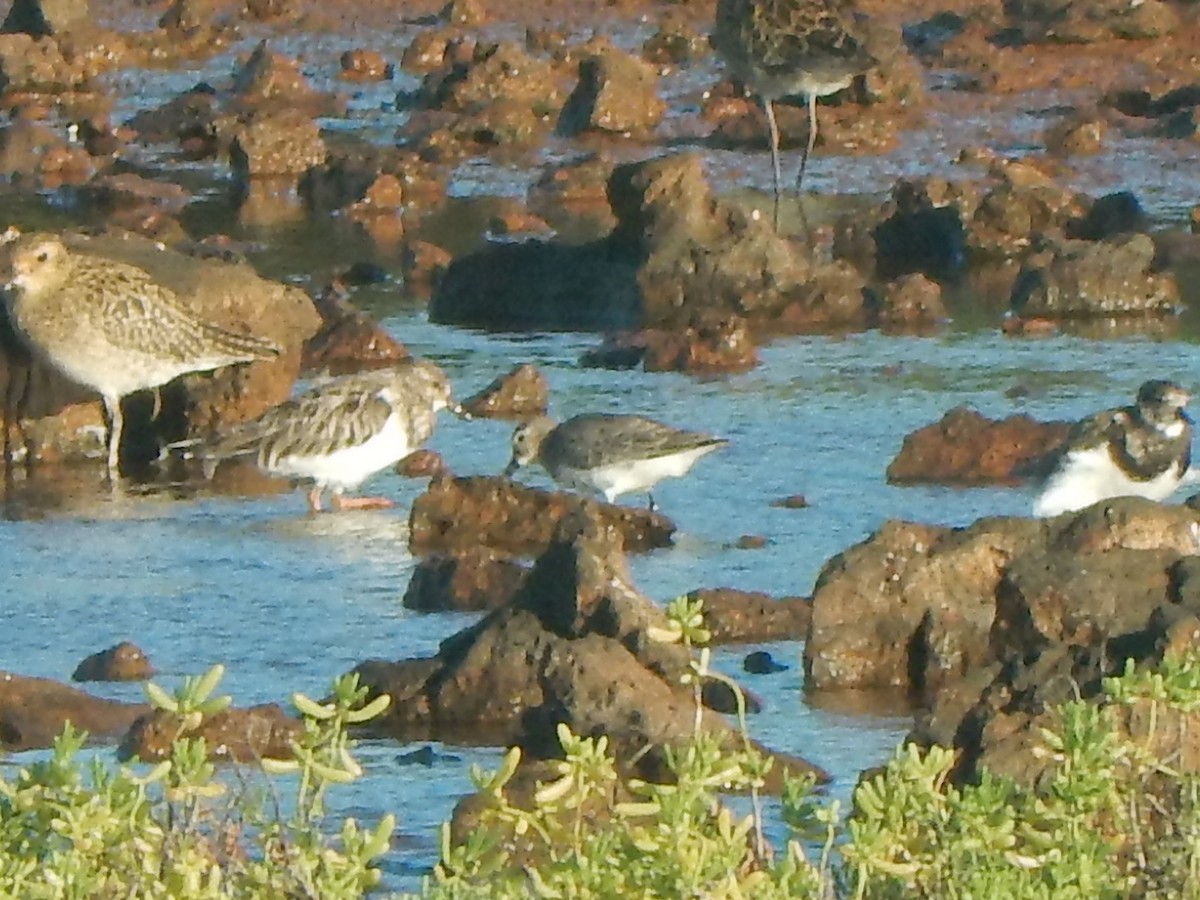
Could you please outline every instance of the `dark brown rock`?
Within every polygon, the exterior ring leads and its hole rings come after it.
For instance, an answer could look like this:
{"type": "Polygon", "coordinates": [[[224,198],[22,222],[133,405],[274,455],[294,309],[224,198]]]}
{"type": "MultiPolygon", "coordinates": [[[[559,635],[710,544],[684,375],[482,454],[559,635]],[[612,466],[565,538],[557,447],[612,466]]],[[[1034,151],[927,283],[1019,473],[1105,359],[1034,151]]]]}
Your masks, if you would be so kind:
{"type": "Polygon", "coordinates": [[[340,58],[341,76],[349,80],[364,82],[375,82],[391,79],[393,72],[392,67],[381,52],[371,49],[346,50],[340,58]]]}
{"type": "Polygon", "coordinates": [[[526,568],[512,558],[483,546],[469,548],[450,554],[426,557],[417,563],[403,598],[403,606],[424,612],[491,610],[507,604],[521,587],[527,574],[526,568]]]}
{"type": "MultiPolygon", "coordinates": [[[[743,737],[724,720],[703,707],[697,712],[691,688],[679,682],[688,662],[684,647],[653,640],[648,629],[666,627],[664,612],[638,593],[630,581],[619,532],[596,517],[593,506],[573,514],[537,561],[512,602],[444,642],[435,658],[397,662],[368,661],[354,670],[372,691],[389,693],[393,704],[370,728],[401,739],[469,740],[473,743],[517,744],[530,756],[556,758],[561,752],[555,729],[563,723],[578,735],[606,735],[621,767],[649,778],[663,775],[664,749],[688,740],[696,727],[739,742],[743,737]]],[[[819,772],[799,759],[777,759],[776,769],[819,772]]]]}
{"type": "Polygon", "coordinates": [[[123,734],[137,718],[148,710],[147,704],[130,704],[98,698],[79,690],[49,679],[28,677],[8,672],[0,672],[0,747],[10,752],[50,747],[69,721],[75,729],[85,731],[94,739],[112,738],[123,734]]]}
{"type": "Polygon", "coordinates": [[[935,483],[964,485],[970,484],[1012,483],[1039,471],[1039,463],[1044,463],[1067,436],[1072,423],[1062,422],[1040,423],[1024,415],[1011,416],[1002,420],[990,420],[969,407],[955,407],[940,420],[905,437],[901,450],[887,468],[887,480],[894,484],[935,483]]]}
{"type": "Polygon", "coordinates": [[[762,592],[744,591],[732,588],[697,589],[689,593],[690,598],[703,600],[706,627],[711,631],[713,644],[738,643],[749,643],[784,640],[804,640],[808,632],[811,616],[811,604],[808,598],[802,597],[775,598],[762,592]]]}
{"type": "Polygon", "coordinates": [[[710,375],[744,372],[756,367],[759,360],[748,322],[740,316],[710,313],[698,315],[695,321],[682,330],[655,328],[620,333],[607,337],[601,346],[586,352],[581,359],[582,365],[601,368],[622,369],[640,365],[648,372],[676,371],[697,375],[710,375]]]}
{"type": "Polygon", "coordinates": [[[416,240],[405,243],[401,255],[401,270],[404,278],[406,290],[413,296],[427,298],[433,293],[451,263],[453,258],[449,251],[429,241],[416,240]]]}
{"type": "Polygon", "coordinates": [[[1179,292],[1174,277],[1157,271],[1155,263],[1155,244],[1148,235],[1136,234],[1106,242],[1067,242],[1029,260],[1014,285],[1011,303],[1012,311],[1019,316],[1052,318],[1165,314],[1174,312],[1179,303],[1179,292]]]}
{"type": "Polygon", "coordinates": [[[148,679],[155,674],[155,669],[144,652],[134,644],[126,641],[91,655],[81,661],[72,675],[73,681],[139,681],[148,679]]]}
{"type": "Polygon", "coordinates": [[[317,123],[300,111],[286,110],[275,114],[255,116],[251,121],[237,128],[231,147],[231,164],[236,175],[242,180],[267,176],[289,176],[297,178],[311,168],[323,164],[326,158],[326,148],[317,123]]]}
{"type": "Polygon", "coordinates": [[[548,492],[526,487],[504,478],[490,477],[459,477],[434,481],[414,503],[410,518],[410,544],[414,553],[446,552],[482,546],[517,555],[537,554],[547,546],[563,518],[576,512],[581,506],[594,509],[606,524],[617,529],[629,551],[638,552],[670,545],[675,526],[664,515],[646,510],[600,503],[573,494],[548,492]]]}
{"type": "Polygon", "coordinates": [[[123,760],[137,759],[143,762],[158,762],[169,757],[174,741],[183,736],[205,739],[210,758],[242,763],[253,763],[265,758],[278,759],[293,759],[292,745],[303,733],[303,725],[299,720],[286,714],[277,704],[262,704],[243,709],[230,709],[204,717],[197,728],[185,730],[181,718],[175,713],[156,709],[140,717],[132,725],[118,748],[118,757],[123,760]]]}
{"type": "Polygon", "coordinates": [[[810,504],[805,495],[799,494],[795,494],[772,501],[770,505],[774,507],[789,509],[801,509],[808,508],[810,504]]]}
{"type": "Polygon", "coordinates": [[[473,416],[488,418],[519,419],[544,414],[548,408],[549,386],[545,375],[534,364],[524,363],[516,366],[506,374],[500,376],[476,394],[462,402],[463,408],[473,416]]]}
{"type": "Polygon", "coordinates": [[[657,93],[657,73],[651,65],[619,49],[604,41],[579,62],[579,81],[562,109],[557,129],[565,135],[576,135],[586,130],[649,137],[662,119],[667,106],[657,93]]]}
{"type": "Polygon", "coordinates": [[[1043,138],[1047,151],[1053,154],[1065,157],[1097,154],[1101,151],[1108,132],[1108,122],[1102,118],[1087,115],[1070,117],[1048,127],[1044,133],[1043,138]]]}
{"type": "Polygon", "coordinates": [[[396,473],[404,477],[415,478],[436,478],[449,477],[451,473],[448,466],[442,456],[434,450],[422,449],[413,452],[396,464],[396,473]]]}
{"type": "Polygon", "coordinates": [[[145,212],[153,210],[173,214],[179,213],[191,201],[191,192],[176,183],[150,180],[133,173],[123,173],[111,175],[102,175],[91,180],[80,192],[81,198],[105,215],[134,210],[145,212]]]}
{"type": "Polygon", "coordinates": [[[1092,2],[1073,2],[1069,0],[1005,0],[1004,7],[1008,22],[1027,42],[1068,43],[1088,43],[1109,39],[1140,39],[1162,37],[1180,26],[1179,17],[1172,7],[1160,0],[1146,0],[1135,5],[1124,4],[1115,0],[1096,0],[1092,2]]]}

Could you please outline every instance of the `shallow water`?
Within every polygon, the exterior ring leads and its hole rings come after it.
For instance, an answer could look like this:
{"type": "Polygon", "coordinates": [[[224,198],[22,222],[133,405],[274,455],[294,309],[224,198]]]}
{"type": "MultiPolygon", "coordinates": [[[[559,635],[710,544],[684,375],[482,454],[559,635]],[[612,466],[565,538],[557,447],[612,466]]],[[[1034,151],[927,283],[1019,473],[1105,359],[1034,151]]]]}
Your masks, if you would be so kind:
{"type": "MultiPolygon", "coordinates": [[[[993,417],[1022,411],[1041,419],[1070,418],[1127,401],[1146,377],[1170,377],[1200,387],[1200,360],[1185,322],[1186,340],[1131,337],[1102,341],[1066,336],[1035,340],[1007,340],[991,312],[958,312],[956,327],[937,337],[891,337],[878,334],[784,339],[762,350],[763,365],[747,374],[716,380],[582,369],[575,361],[596,339],[582,334],[502,335],[432,326],[391,281],[355,297],[416,353],[442,362],[463,397],[521,361],[535,362],[549,374],[555,414],[613,410],[641,412],[680,426],[711,431],[731,439],[730,447],[699,462],[689,478],[661,484],[655,498],[681,529],[676,546],[633,559],[633,574],[642,591],[662,601],[693,588],[726,585],[781,594],[808,594],[823,563],[894,517],[964,526],[985,515],[1026,513],[1031,496],[1024,490],[887,486],[883,472],[907,433],[966,403],[993,417]],[[806,509],[776,509],[770,502],[800,492],[812,504],[806,509]],[[730,546],[746,533],[767,537],[765,549],[739,550],[730,546]]],[[[474,617],[414,614],[399,605],[413,564],[406,545],[407,509],[422,485],[384,473],[369,486],[400,501],[395,510],[309,517],[298,491],[239,498],[203,490],[137,492],[114,498],[103,489],[99,467],[53,475],[71,483],[17,482],[4,495],[0,537],[2,668],[65,680],[83,656],[121,640],[133,640],[149,653],[166,687],[219,661],[229,669],[222,687],[241,704],[284,700],[295,689],[320,696],[333,678],[365,659],[425,656],[474,617]]],[[[437,746],[431,766],[403,764],[400,757],[419,746],[367,741],[360,749],[368,774],[361,783],[333,794],[333,812],[368,818],[396,811],[401,835],[386,863],[390,888],[412,888],[437,855],[436,828],[469,786],[470,763],[495,764],[500,750],[437,746]]],[[[751,722],[753,734],[774,748],[803,755],[834,773],[831,793],[846,798],[860,770],[883,761],[910,724],[902,709],[864,714],[806,700],[795,642],[766,648],[792,668],[771,676],[741,676],[767,705],[751,722]]],[[[899,175],[963,173],[952,162],[960,147],[987,144],[991,122],[936,114],[923,132],[906,135],[899,149],[882,157],[814,157],[807,178],[811,189],[877,196],[899,175]]],[[[300,57],[315,86],[350,91],[350,116],[321,124],[388,142],[406,114],[396,108],[395,93],[417,84],[409,75],[381,85],[349,86],[332,79],[342,49],[372,46],[395,58],[416,27],[398,24],[394,33],[292,36],[272,42],[272,49],[300,57]]],[[[1200,169],[1183,165],[1190,144],[1115,138],[1078,172],[1074,186],[1099,192],[1131,186],[1159,220],[1178,222],[1197,195],[1200,169]]],[[[267,274],[301,282],[372,255],[394,272],[397,265],[331,225],[240,234],[206,166],[196,166],[196,182],[214,199],[184,216],[195,233],[218,230],[268,242],[253,261],[267,274]]],[[[249,31],[240,45],[187,73],[130,71],[109,78],[121,95],[115,119],[157,104],[203,80],[220,82],[261,35],[249,31]]],[[[510,424],[445,419],[431,443],[459,474],[499,472],[506,460],[510,424]]],[[[521,196],[538,172],[476,160],[458,166],[449,189],[452,197],[521,196]]],[[[718,187],[769,189],[769,167],[765,153],[714,151],[697,144],[718,187]]],[[[1003,153],[1027,153],[1046,119],[1036,111],[1070,99],[1016,98],[1003,153]]],[[[716,68],[707,64],[669,75],[662,87],[677,114],[693,117],[716,68]]],[[[171,148],[144,148],[132,162],[181,170],[171,148]]],[[[100,685],[90,689],[118,700],[142,699],[140,686],[100,685]]],[[[725,671],[738,674],[746,648],[722,648],[715,656],[725,671]]],[[[567,156],[571,146],[552,141],[542,159],[567,156]]],[[[632,48],[650,32],[644,28],[616,38],[632,48]]],[[[685,136],[695,125],[672,120],[670,127],[685,136]]],[[[519,477],[546,486],[546,478],[528,470],[519,477]]]]}
{"type": "MultiPolygon", "coordinates": [[[[962,526],[984,515],[1025,513],[1031,496],[1023,489],[897,488],[884,483],[883,473],[905,434],[965,402],[994,417],[1022,410],[1040,418],[1079,416],[1101,405],[1124,403],[1143,379],[1161,374],[1200,385],[1200,359],[1190,343],[1128,339],[1100,342],[1068,337],[1014,342],[991,331],[955,332],[929,339],[872,334],[788,339],[765,348],[760,369],[722,381],[581,369],[575,359],[594,339],[573,334],[506,336],[431,326],[418,311],[387,318],[387,326],[415,351],[443,362],[463,396],[518,361],[534,361],[548,373],[555,412],[563,416],[586,410],[631,410],[727,436],[732,444],[698,464],[689,478],[662,483],[655,497],[681,529],[676,546],[633,559],[634,579],[649,596],[663,600],[695,587],[728,585],[783,594],[808,593],[823,562],[895,516],[962,526]],[[797,510],[773,508],[770,501],[803,492],[812,506],[797,510]],[[729,547],[743,533],[767,537],[764,550],[740,550],[729,547]],[[1015,385],[1030,388],[1019,404],[1004,396],[1015,385]]],[[[229,667],[224,686],[241,704],[285,699],[295,689],[319,696],[336,676],[364,658],[425,656],[473,617],[413,614],[399,605],[413,561],[406,550],[407,508],[421,485],[386,473],[370,486],[401,501],[396,510],[308,516],[299,491],[247,498],[201,494],[181,500],[164,491],[110,498],[100,487],[100,469],[83,469],[65,504],[38,503],[29,484],[13,486],[0,528],[5,642],[4,668],[64,680],[83,655],[126,638],[147,650],[167,686],[220,660],[229,667]]],[[[338,811],[368,817],[395,810],[404,836],[388,861],[390,886],[408,888],[436,856],[435,827],[467,788],[470,762],[494,763],[500,751],[441,747],[431,768],[397,762],[412,747],[373,741],[362,748],[369,776],[334,799],[338,811]]],[[[751,727],[769,746],[803,755],[834,773],[833,793],[845,797],[862,768],[882,762],[908,727],[908,719],[816,708],[805,702],[797,643],[767,648],[792,669],[772,676],[742,676],[768,703],[751,727]]],[[[507,423],[446,419],[431,443],[459,473],[497,472],[507,459],[507,423]]],[[[723,669],[736,674],[747,648],[723,648],[717,655],[723,669]]],[[[104,696],[140,700],[139,686],[96,686],[104,696]]],[[[522,477],[545,486],[545,477],[527,471],[522,477]]]]}

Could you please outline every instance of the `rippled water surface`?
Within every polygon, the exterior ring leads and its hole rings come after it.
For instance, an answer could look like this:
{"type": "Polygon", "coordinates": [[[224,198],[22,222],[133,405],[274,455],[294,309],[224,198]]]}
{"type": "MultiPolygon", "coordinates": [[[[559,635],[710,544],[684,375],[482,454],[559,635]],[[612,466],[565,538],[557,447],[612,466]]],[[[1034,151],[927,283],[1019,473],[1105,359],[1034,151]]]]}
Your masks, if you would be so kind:
{"type": "MultiPolygon", "coordinates": [[[[1125,403],[1146,377],[1169,377],[1200,387],[1200,356],[1189,339],[1055,337],[1037,340],[1006,340],[993,313],[956,314],[957,326],[937,337],[897,337],[878,334],[784,339],[762,350],[763,365],[748,374],[715,380],[581,369],[576,361],[597,339],[573,334],[506,336],[433,326],[389,284],[356,297],[412,350],[444,364],[463,397],[519,362],[533,361],[549,374],[555,414],[626,410],[729,437],[730,447],[699,462],[690,478],[662,483],[655,498],[681,529],[675,546],[634,559],[632,568],[640,589],[660,602],[696,587],[731,586],[780,594],[808,594],[823,562],[895,517],[963,526],[984,515],[1026,513],[1031,497],[1025,489],[896,488],[885,484],[884,471],[907,433],[966,403],[993,417],[1023,411],[1041,419],[1077,417],[1102,407],[1125,403]],[[770,503],[793,493],[808,497],[808,509],[781,509],[770,503]],[[734,550],[733,543],[748,533],[768,539],[762,550],[734,550]]],[[[113,498],[102,487],[99,467],[40,476],[8,486],[0,526],[0,668],[65,680],[82,657],[123,639],[147,650],[166,687],[219,661],[228,665],[224,687],[241,704],[285,700],[295,689],[320,696],[333,678],[366,659],[425,656],[474,617],[414,614],[400,605],[413,563],[406,544],[408,507],[423,485],[384,473],[369,488],[399,499],[396,510],[309,516],[299,491],[244,497],[205,490],[132,492],[113,498]]],[[[867,714],[805,699],[798,643],[767,647],[791,668],[773,676],[741,676],[740,661],[749,648],[723,648],[717,659],[767,701],[751,729],[771,747],[801,754],[835,774],[831,792],[845,797],[861,769],[883,761],[910,724],[900,708],[867,714]]],[[[360,748],[369,773],[363,782],[334,794],[335,812],[370,818],[395,810],[402,834],[388,860],[388,885],[411,889],[436,857],[436,827],[466,790],[471,762],[495,763],[500,750],[438,746],[429,767],[401,759],[416,747],[373,741],[360,748]]],[[[813,158],[808,185],[815,190],[878,195],[899,175],[951,174],[957,149],[986,141],[988,123],[942,112],[884,158],[813,158]]],[[[1195,200],[1200,170],[1182,158],[1188,145],[1117,138],[1076,174],[1076,186],[1099,192],[1133,186],[1158,220],[1177,221],[1195,200]]],[[[254,260],[267,274],[304,282],[357,258],[334,231],[316,229],[313,234],[240,234],[274,248],[254,260]]],[[[219,84],[258,37],[251,33],[236,48],[187,73],[126,72],[109,78],[118,95],[117,120],[208,79],[219,84]]],[[[510,424],[446,419],[431,443],[459,474],[498,473],[507,459],[510,424]]],[[[298,57],[316,87],[345,89],[331,78],[342,49],[373,46],[394,57],[414,31],[400,24],[395,32],[285,37],[271,48],[298,57]]],[[[352,89],[349,117],[321,123],[387,143],[404,116],[394,97],[417,82],[403,74],[394,82],[352,89]]],[[[477,161],[461,164],[450,182],[451,197],[521,196],[538,171],[477,161]]],[[[770,185],[766,155],[703,149],[709,175],[721,189],[770,185]]],[[[708,63],[665,78],[662,93],[689,116],[716,70],[708,63]]],[[[1006,124],[1012,154],[1027,151],[1046,121],[1035,113],[1060,98],[1038,98],[1006,124]]],[[[140,686],[93,687],[114,699],[141,700],[140,686]]],[[[210,213],[207,230],[237,231],[228,209],[210,213]]],[[[162,148],[143,148],[142,164],[158,164],[172,154],[162,148]]],[[[619,33],[617,42],[635,47],[649,31],[619,33]]],[[[553,159],[568,149],[552,141],[544,158],[553,159]]],[[[547,486],[544,476],[528,471],[519,477],[547,486]]]]}
{"type": "MultiPolygon", "coordinates": [[[[905,434],[965,402],[994,417],[1022,410],[1042,418],[1078,416],[1102,404],[1125,402],[1143,378],[1162,374],[1200,385],[1200,361],[1192,344],[1134,339],[1097,342],[1071,337],[1016,342],[987,331],[909,338],[867,334],[790,339],[766,347],[760,369],[721,381],[580,369],[575,359],[595,339],[581,335],[499,336],[432,326],[417,312],[389,317],[387,326],[416,352],[443,362],[463,396],[520,360],[543,366],[552,384],[555,413],[627,409],[728,436],[732,445],[700,463],[688,479],[663,482],[656,497],[681,528],[676,546],[634,559],[634,576],[644,592],[662,601],[694,587],[728,585],[783,594],[808,593],[822,563],[894,516],[963,526],[986,514],[1024,514],[1030,498],[1023,489],[896,488],[884,483],[883,472],[905,434]],[[771,501],[798,492],[810,499],[809,509],[772,508],[771,501]],[[737,550],[729,546],[744,533],[767,537],[764,550],[737,550]],[[1031,392],[1018,404],[1005,396],[1015,386],[1031,392]]],[[[285,699],[293,689],[320,695],[332,679],[366,657],[401,658],[428,654],[472,617],[413,614],[399,604],[413,563],[406,547],[407,509],[421,485],[387,473],[371,486],[401,501],[395,510],[309,516],[299,491],[252,497],[202,495],[179,500],[166,491],[110,497],[100,488],[100,469],[83,469],[61,503],[39,501],[38,480],[11,487],[0,527],[6,669],[65,680],[83,655],[126,638],[148,651],[167,686],[220,660],[229,666],[224,686],[242,704],[285,699]]],[[[430,768],[399,762],[414,747],[379,741],[364,747],[368,779],[340,795],[343,810],[365,816],[395,809],[404,835],[389,861],[391,884],[408,887],[436,855],[434,828],[466,789],[469,763],[494,761],[499,751],[443,747],[430,768]]],[[[834,793],[846,794],[860,769],[882,761],[907,728],[908,719],[813,708],[805,703],[797,643],[767,648],[793,667],[779,675],[743,677],[768,702],[752,729],[771,746],[801,754],[835,773],[834,793]]],[[[462,422],[446,418],[432,443],[459,473],[497,472],[506,461],[509,425],[491,421],[462,422]]],[[[725,648],[718,655],[726,670],[737,673],[746,648],[725,648]]],[[[140,700],[138,686],[99,686],[105,696],[140,700]]]]}

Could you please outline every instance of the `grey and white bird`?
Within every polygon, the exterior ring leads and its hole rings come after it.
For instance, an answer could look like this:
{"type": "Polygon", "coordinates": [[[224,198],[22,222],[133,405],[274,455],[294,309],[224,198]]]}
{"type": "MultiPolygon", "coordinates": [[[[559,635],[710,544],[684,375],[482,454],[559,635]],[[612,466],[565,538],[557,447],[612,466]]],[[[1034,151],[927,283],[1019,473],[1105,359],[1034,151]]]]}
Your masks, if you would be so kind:
{"type": "Polygon", "coordinates": [[[206,442],[184,441],[174,446],[189,448],[190,454],[203,460],[210,473],[221,460],[252,455],[259,469],[271,475],[312,481],[307,501],[312,512],[321,511],[324,491],[332,491],[334,509],[383,508],[393,504],[383,497],[347,497],[343,494],[360,486],[368,477],[408,456],[432,436],[438,412],[446,408],[462,416],[461,408],[454,402],[450,383],[440,366],[421,359],[374,371],[320,380],[312,384],[307,391],[266,411],[260,416],[206,442]]]}
{"type": "Polygon", "coordinates": [[[186,373],[209,371],[233,364],[275,358],[281,352],[275,344],[256,336],[235,333],[198,317],[172,290],[154,280],[148,272],[134,265],[67,247],[60,237],[45,232],[21,235],[11,228],[0,240],[5,249],[4,291],[8,314],[15,329],[35,356],[74,381],[101,394],[108,418],[107,462],[110,479],[117,477],[123,420],[120,400],[136,391],[159,387],[186,373]]]}
{"type": "Polygon", "coordinates": [[[1106,410],[1084,418],[1075,425],[1058,454],[1055,467],[1042,486],[1032,509],[1036,516],[1050,516],[1081,509],[1103,499],[1121,496],[1139,496],[1158,501],[1168,498],[1183,482],[1194,480],[1190,467],[1193,424],[1184,411],[1191,394],[1175,382],[1151,379],[1140,386],[1134,405],[1106,410]]]}
{"type": "Polygon", "coordinates": [[[504,475],[511,476],[522,466],[538,462],[560,486],[579,491],[602,494],[610,504],[621,494],[647,490],[651,510],[656,508],[651,490],[661,479],[684,476],[698,459],[727,444],[727,440],[702,433],[678,429],[645,417],[617,414],[581,414],[560,423],[549,417],[537,417],[517,427],[512,438],[512,456],[504,475]]]}

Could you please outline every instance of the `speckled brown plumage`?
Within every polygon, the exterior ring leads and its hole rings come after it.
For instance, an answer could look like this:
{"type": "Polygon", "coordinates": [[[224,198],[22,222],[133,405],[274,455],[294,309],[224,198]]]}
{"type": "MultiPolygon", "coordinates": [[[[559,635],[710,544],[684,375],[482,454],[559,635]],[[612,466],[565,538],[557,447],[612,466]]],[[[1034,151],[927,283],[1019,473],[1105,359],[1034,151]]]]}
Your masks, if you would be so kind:
{"type": "Polygon", "coordinates": [[[855,77],[871,68],[876,62],[865,46],[860,25],[850,4],[836,0],[718,0],[713,42],[733,76],[761,99],[768,121],[773,170],[775,223],[778,227],[780,190],[779,135],[772,105],[777,98],[794,94],[806,96],[809,114],[809,132],[796,187],[802,187],[804,171],[817,135],[816,99],[847,87],[855,77]]]}
{"type": "Polygon", "coordinates": [[[122,420],[119,400],[134,391],[161,386],[185,373],[211,370],[235,363],[274,358],[280,351],[273,343],[253,336],[236,334],[195,316],[173,291],[154,280],[144,269],[108,258],[68,248],[58,236],[42,233],[19,236],[11,232],[5,235],[5,291],[9,316],[15,328],[36,355],[74,381],[100,392],[110,419],[108,462],[110,475],[116,476],[122,420]]]}
{"type": "Polygon", "coordinates": [[[433,434],[438,411],[448,408],[460,413],[443,370],[430,361],[412,361],[385,369],[317,381],[306,392],[271,409],[254,421],[244,423],[194,452],[211,464],[236,456],[253,455],[259,468],[269,474],[313,480],[316,484],[309,496],[310,507],[317,512],[324,489],[334,489],[336,506],[383,506],[387,502],[376,498],[342,499],[342,491],[359,486],[367,477],[412,453],[433,434]]]}

